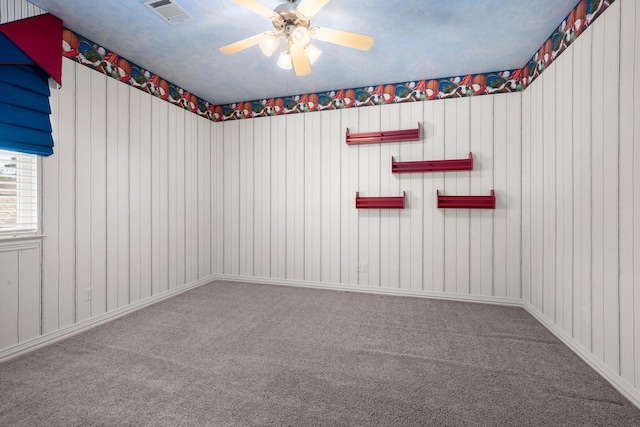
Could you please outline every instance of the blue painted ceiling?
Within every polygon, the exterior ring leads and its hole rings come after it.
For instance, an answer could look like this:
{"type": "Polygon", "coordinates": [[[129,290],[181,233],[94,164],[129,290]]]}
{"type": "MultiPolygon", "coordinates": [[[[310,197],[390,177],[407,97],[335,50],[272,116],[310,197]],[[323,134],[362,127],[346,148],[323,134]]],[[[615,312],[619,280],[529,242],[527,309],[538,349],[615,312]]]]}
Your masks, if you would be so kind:
{"type": "MultiPolygon", "coordinates": [[[[277,56],[265,57],[257,45],[233,55],[221,54],[218,48],[244,38],[274,29],[269,21],[229,0],[176,0],[195,20],[175,26],[166,23],[138,0],[30,0],[34,4],[63,19],[66,27],[212,103],[218,104],[340,89],[506,70],[522,67],[558,26],[578,0],[332,0],[312,18],[311,25],[334,28],[374,36],[374,46],[366,52],[319,41],[313,43],[323,51],[308,76],[297,77],[293,71],[276,67],[277,56]]],[[[271,10],[285,0],[256,0],[271,10]]]]}

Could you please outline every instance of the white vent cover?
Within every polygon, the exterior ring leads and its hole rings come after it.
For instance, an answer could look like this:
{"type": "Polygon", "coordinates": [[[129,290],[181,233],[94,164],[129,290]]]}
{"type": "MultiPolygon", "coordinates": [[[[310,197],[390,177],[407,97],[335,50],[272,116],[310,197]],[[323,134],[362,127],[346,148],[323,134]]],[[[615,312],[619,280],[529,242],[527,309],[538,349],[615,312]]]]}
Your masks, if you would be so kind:
{"type": "Polygon", "coordinates": [[[142,3],[151,9],[167,22],[172,25],[182,24],[183,23],[194,20],[195,19],[173,0],[148,0],[142,3]]]}

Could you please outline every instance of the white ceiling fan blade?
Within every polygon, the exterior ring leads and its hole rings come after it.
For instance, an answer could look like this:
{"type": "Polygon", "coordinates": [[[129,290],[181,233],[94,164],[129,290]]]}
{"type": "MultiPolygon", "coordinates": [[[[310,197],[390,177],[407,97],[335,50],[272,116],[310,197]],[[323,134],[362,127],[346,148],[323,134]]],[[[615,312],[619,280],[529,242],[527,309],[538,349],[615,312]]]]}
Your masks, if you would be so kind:
{"type": "Polygon", "coordinates": [[[303,0],[297,8],[296,12],[298,15],[308,19],[312,18],[313,16],[329,2],[329,0],[303,0]]]}
{"type": "Polygon", "coordinates": [[[303,76],[311,73],[311,68],[309,60],[305,53],[303,49],[296,46],[292,46],[290,50],[291,50],[292,62],[297,76],[303,76]]]}
{"type": "Polygon", "coordinates": [[[365,35],[349,32],[328,28],[318,27],[311,30],[312,36],[319,40],[341,45],[361,50],[367,50],[373,46],[374,41],[373,37],[365,35]]]}
{"type": "Polygon", "coordinates": [[[270,20],[278,20],[282,18],[272,10],[254,0],[232,0],[236,3],[264,17],[270,20]]]}
{"type": "Polygon", "coordinates": [[[253,46],[259,43],[266,33],[262,33],[244,39],[228,45],[220,48],[220,52],[227,54],[233,54],[253,46]]]}

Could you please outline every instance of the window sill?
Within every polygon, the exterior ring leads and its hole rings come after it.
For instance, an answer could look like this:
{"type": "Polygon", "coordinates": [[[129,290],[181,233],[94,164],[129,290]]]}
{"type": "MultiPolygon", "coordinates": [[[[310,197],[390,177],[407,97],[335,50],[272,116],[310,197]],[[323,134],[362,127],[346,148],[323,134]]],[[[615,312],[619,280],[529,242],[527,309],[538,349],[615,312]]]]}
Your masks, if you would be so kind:
{"type": "Polygon", "coordinates": [[[28,241],[39,242],[47,236],[40,234],[16,234],[14,235],[0,235],[0,246],[9,246],[15,243],[20,243],[28,241]]]}

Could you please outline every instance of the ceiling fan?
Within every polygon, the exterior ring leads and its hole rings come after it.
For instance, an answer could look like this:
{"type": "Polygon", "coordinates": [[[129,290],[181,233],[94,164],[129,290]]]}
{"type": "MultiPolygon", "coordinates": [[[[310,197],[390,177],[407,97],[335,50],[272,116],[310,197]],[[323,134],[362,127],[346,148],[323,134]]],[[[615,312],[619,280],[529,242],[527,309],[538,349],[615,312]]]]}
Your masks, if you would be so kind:
{"type": "Polygon", "coordinates": [[[275,31],[261,33],[220,48],[221,53],[233,54],[258,44],[265,55],[271,56],[284,39],[284,48],[281,52],[277,65],[286,69],[294,68],[296,75],[303,76],[311,73],[311,65],[322,52],[309,42],[314,39],[361,50],[368,50],[373,44],[373,37],[356,33],[321,27],[311,27],[309,20],[327,4],[330,0],[289,0],[272,10],[254,0],[232,0],[236,3],[272,21],[275,31]]]}

